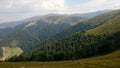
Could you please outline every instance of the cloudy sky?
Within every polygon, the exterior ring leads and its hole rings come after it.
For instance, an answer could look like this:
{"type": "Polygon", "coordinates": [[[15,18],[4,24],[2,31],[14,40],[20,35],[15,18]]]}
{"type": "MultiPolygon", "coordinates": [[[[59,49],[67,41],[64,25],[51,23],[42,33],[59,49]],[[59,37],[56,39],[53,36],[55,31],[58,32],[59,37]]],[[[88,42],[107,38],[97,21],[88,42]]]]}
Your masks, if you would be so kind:
{"type": "Polygon", "coordinates": [[[4,22],[13,21],[20,20],[34,16],[38,16],[47,14],[51,13],[60,14],[66,14],[81,13],[91,12],[100,10],[113,9],[120,9],[120,0],[0,0],[0,23],[4,22]]]}

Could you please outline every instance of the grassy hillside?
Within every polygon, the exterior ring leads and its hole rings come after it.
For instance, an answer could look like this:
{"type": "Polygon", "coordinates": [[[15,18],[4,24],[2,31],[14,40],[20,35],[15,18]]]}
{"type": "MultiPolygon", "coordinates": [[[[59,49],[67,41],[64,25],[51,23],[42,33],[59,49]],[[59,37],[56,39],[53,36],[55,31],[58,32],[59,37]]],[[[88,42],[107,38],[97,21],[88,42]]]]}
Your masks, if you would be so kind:
{"type": "MultiPolygon", "coordinates": [[[[52,39],[56,39],[55,40],[60,38],[64,38],[64,37],[77,32],[80,32],[92,29],[101,25],[104,24],[110,20],[120,16],[120,10],[116,10],[106,13],[101,14],[94,17],[81,22],[78,24],[74,26],[72,26],[72,27],[62,31],[62,32],[59,33],[52,37],[52,39]]],[[[118,17],[118,19],[119,19],[119,18],[118,17]]]]}
{"type": "Polygon", "coordinates": [[[87,58],[85,59],[71,61],[67,61],[53,62],[0,62],[0,68],[119,68],[120,66],[119,62],[120,64],[120,50],[119,50],[117,51],[116,51],[110,54],[98,57],[87,58]]]}
{"type": "Polygon", "coordinates": [[[18,56],[22,53],[24,52],[20,49],[22,48],[16,47],[2,47],[3,53],[3,55],[0,59],[1,61],[5,61],[5,60],[15,56],[18,56]]]}
{"type": "Polygon", "coordinates": [[[120,31],[120,16],[118,16],[110,20],[106,23],[100,26],[93,29],[87,31],[86,34],[98,35],[105,34],[112,34],[112,33],[120,31]]]}
{"type": "Polygon", "coordinates": [[[54,16],[44,16],[36,20],[31,21],[27,23],[22,24],[15,27],[12,29],[16,29],[15,30],[6,35],[1,39],[3,40],[0,40],[0,46],[7,46],[5,45],[13,46],[9,43],[12,43],[13,40],[16,40],[18,42],[18,46],[19,46],[24,50],[26,50],[23,52],[30,50],[30,49],[36,47],[34,46],[38,46],[39,43],[41,43],[48,38],[55,35],[56,34],[60,32],[65,29],[67,29],[72,26],[86,19],[88,18],[86,18],[73,16],[63,15],[56,15],[54,16]]]}

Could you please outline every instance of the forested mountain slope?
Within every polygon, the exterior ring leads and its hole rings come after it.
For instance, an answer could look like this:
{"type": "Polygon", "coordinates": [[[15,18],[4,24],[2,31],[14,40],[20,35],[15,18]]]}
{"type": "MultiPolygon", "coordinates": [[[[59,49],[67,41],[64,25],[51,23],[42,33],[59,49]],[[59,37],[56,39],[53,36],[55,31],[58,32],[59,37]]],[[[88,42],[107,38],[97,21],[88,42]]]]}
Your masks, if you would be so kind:
{"type": "MultiPolygon", "coordinates": [[[[4,34],[6,33],[3,33],[5,36],[0,39],[0,47],[13,47],[15,46],[20,47],[22,48],[24,52],[28,52],[29,51],[33,48],[37,46],[42,42],[48,38],[62,31],[63,30],[68,28],[80,22],[81,21],[88,19],[86,18],[73,16],[63,15],[57,15],[53,16],[47,16],[37,19],[36,18],[32,21],[19,25],[11,29],[13,29],[10,33],[9,31],[6,35],[4,34]]],[[[4,28],[3,30],[3,32],[4,32],[5,32],[4,29],[5,30],[4,28]]],[[[2,31],[1,33],[2,34],[2,31]]]]}
{"type": "Polygon", "coordinates": [[[106,54],[115,50],[119,49],[119,37],[118,37],[120,33],[119,28],[117,31],[113,31],[113,33],[111,34],[104,33],[107,35],[95,35],[91,34],[91,35],[85,33],[90,30],[95,29],[103,25],[105,26],[103,27],[112,28],[107,25],[111,23],[110,20],[111,21],[116,20],[111,24],[117,25],[117,27],[119,27],[118,23],[119,21],[120,10],[116,10],[114,11],[99,15],[87,20],[84,20],[87,18],[78,17],[74,17],[63,15],[58,16],[54,15],[53,16],[49,15],[39,19],[39,20],[29,22],[15,27],[17,30],[14,31],[6,36],[1,40],[0,41],[0,46],[17,46],[22,48],[24,52],[21,56],[17,57],[16,56],[9,60],[20,61],[51,61],[55,60],[56,61],[63,60],[78,59],[83,58],[100,55],[105,54],[106,54]],[[103,46],[106,45],[108,46],[103,46]],[[80,22],[81,21],[83,22],[80,22]],[[104,43],[105,42],[107,43],[104,43]]]}
{"type": "MultiPolygon", "coordinates": [[[[28,54],[29,55],[32,57],[26,58],[31,61],[31,60],[36,61],[49,61],[56,60],[54,61],[64,60],[77,59],[89,57],[94,56],[106,54],[116,50],[120,48],[120,40],[119,42],[120,38],[120,33],[119,26],[120,28],[119,21],[120,11],[118,10],[108,13],[100,15],[100,16],[104,16],[102,17],[96,16],[101,19],[97,21],[95,20],[98,18],[89,19],[92,21],[88,22],[89,21],[88,19],[85,23],[89,24],[90,27],[91,25],[93,29],[87,29],[89,30],[82,32],[78,32],[80,31],[71,34],[66,37],[65,37],[62,39],[51,41],[49,41],[49,40],[39,45],[43,45],[41,46],[40,46],[35,49],[33,49],[32,53],[28,54]],[[88,32],[94,29],[96,29],[103,26],[104,25],[103,29],[104,28],[108,28],[108,32],[104,32],[104,29],[100,30],[105,34],[99,35],[100,34],[98,32],[98,35],[95,35],[91,33],[92,34],[86,34],[86,32],[88,32]],[[93,28],[93,25],[95,25],[97,26],[93,28]],[[115,24],[114,25],[114,26],[111,25],[115,24]],[[98,25],[95,24],[100,24],[98,25]],[[109,34],[110,33],[112,34],[109,34]]],[[[23,55],[19,57],[25,57],[25,58],[27,57],[23,55]]],[[[26,60],[24,59],[19,59],[22,60],[26,60]]],[[[97,33],[97,30],[96,31],[95,33],[97,33]]],[[[76,24],[75,26],[77,26],[76,24]]],[[[69,29],[68,31],[70,31],[69,29]]],[[[99,32],[99,29],[98,31],[99,32]]]]}

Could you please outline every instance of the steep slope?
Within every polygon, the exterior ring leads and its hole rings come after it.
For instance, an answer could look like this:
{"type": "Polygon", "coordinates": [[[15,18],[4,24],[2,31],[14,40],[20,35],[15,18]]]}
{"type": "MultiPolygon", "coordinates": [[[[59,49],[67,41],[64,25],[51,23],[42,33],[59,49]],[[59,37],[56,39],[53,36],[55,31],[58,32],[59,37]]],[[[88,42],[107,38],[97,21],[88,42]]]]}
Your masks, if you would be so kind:
{"type": "Polygon", "coordinates": [[[120,31],[120,16],[118,16],[110,20],[106,23],[93,29],[87,31],[86,34],[99,35],[103,34],[101,35],[106,34],[110,34],[120,31]]]}
{"type": "Polygon", "coordinates": [[[66,15],[57,15],[53,16],[44,16],[38,20],[39,19],[31,21],[17,26],[13,28],[17,30],[14,30],[14,31],[8,34],[1,40],[0,41],[0,46],[13,46],[11,43],[15,42],[14,41],[15,39],[18,44],[14,45],[14,46],[16,46],[20,47],[25,51],[23,52],[30,50],[35,47],[39,45],[37,44],[39,44],[48,38],[62,31],[63,30],[68,28],[76,24],[81,21],[85,20],[87,18],[72,16],[73,17],[66,15]]]}
{"type": "MultiPolygon", "coordinates": [[[[92,19],[85,21],[84,23],[90,26],[88,31],[91,30],[98,28],[104,25],[104,28],[108,28],[108,32],[100,31],[107,35],[101,35],[97,34],[99,35],[90,34],[86,35],[85,32],[87,31],[83,32],[73,32],[75,33],[68,35],[66,38],[65,35],[63,39],[61,39],[52,41],[50,40],[49,42],[49,40],[39,45],[43,45],[44,46],[39,46],[39,48],[33,49],[33,53],[29,54],[30,56],[31,54],[30,60],[43,61],[49,61],[56,60],[54,61],[64,60],[77,59],[89,57],[94,56],[106,54],[111,52],[120,48],[120,41],[119,43],[120,37],[120,31],[119,26],[120,28],[119,21],[120,11],[118,10],[105,14],[100,15],[100,18],[98,15],[97,18],[92,18],[92,19]],[[115,24],[114,25],[114,26],[111,25],[115,24]],[[89,29],[92,28],[94,29],[89,29]],[[106,18],[103,18],[104,17],[106,18]],[[96,20],[97,19],[97,22],[96,20]],[[109,34],[110,33],[112,34],[109,34]]],[[[97,31],[96,29],[96,31],[95,34],[97,31]]],[[[78,26],[77,28],[79,28],[78,26]]],[[[70,31],[69,29],[68,31],[70,31]]],[[[99,31],[98,32],[99,34],[99,31]]]]}
{"type": "Polygon", "coordinates": [[[115,10],[113,11],[99,15],[84,21],[79,23],[79,24],[76,25],[61,32],[52,37],[54,41],[54,39],[64,38],[64,37],[76,32],[80,32],[88,30],[96,27],[103,24],[112,19],[120,15],[120,10],[115,10]]]}

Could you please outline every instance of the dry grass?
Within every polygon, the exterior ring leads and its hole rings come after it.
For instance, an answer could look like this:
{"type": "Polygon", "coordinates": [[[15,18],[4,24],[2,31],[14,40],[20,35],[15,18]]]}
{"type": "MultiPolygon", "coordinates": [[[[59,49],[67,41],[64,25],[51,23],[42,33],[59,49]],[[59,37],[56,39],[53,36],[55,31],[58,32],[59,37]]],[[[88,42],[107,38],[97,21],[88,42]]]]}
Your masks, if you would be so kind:
{"type": "Polygon", "coordinates": [[[89,58],[78,60],[70,61],[66,61],[52,62],[1,62],[0,64],[0,68],[120,68],[120,50],[115,52],[114,52],[110,54],[104,56],[96,57],[89,58]]]}

